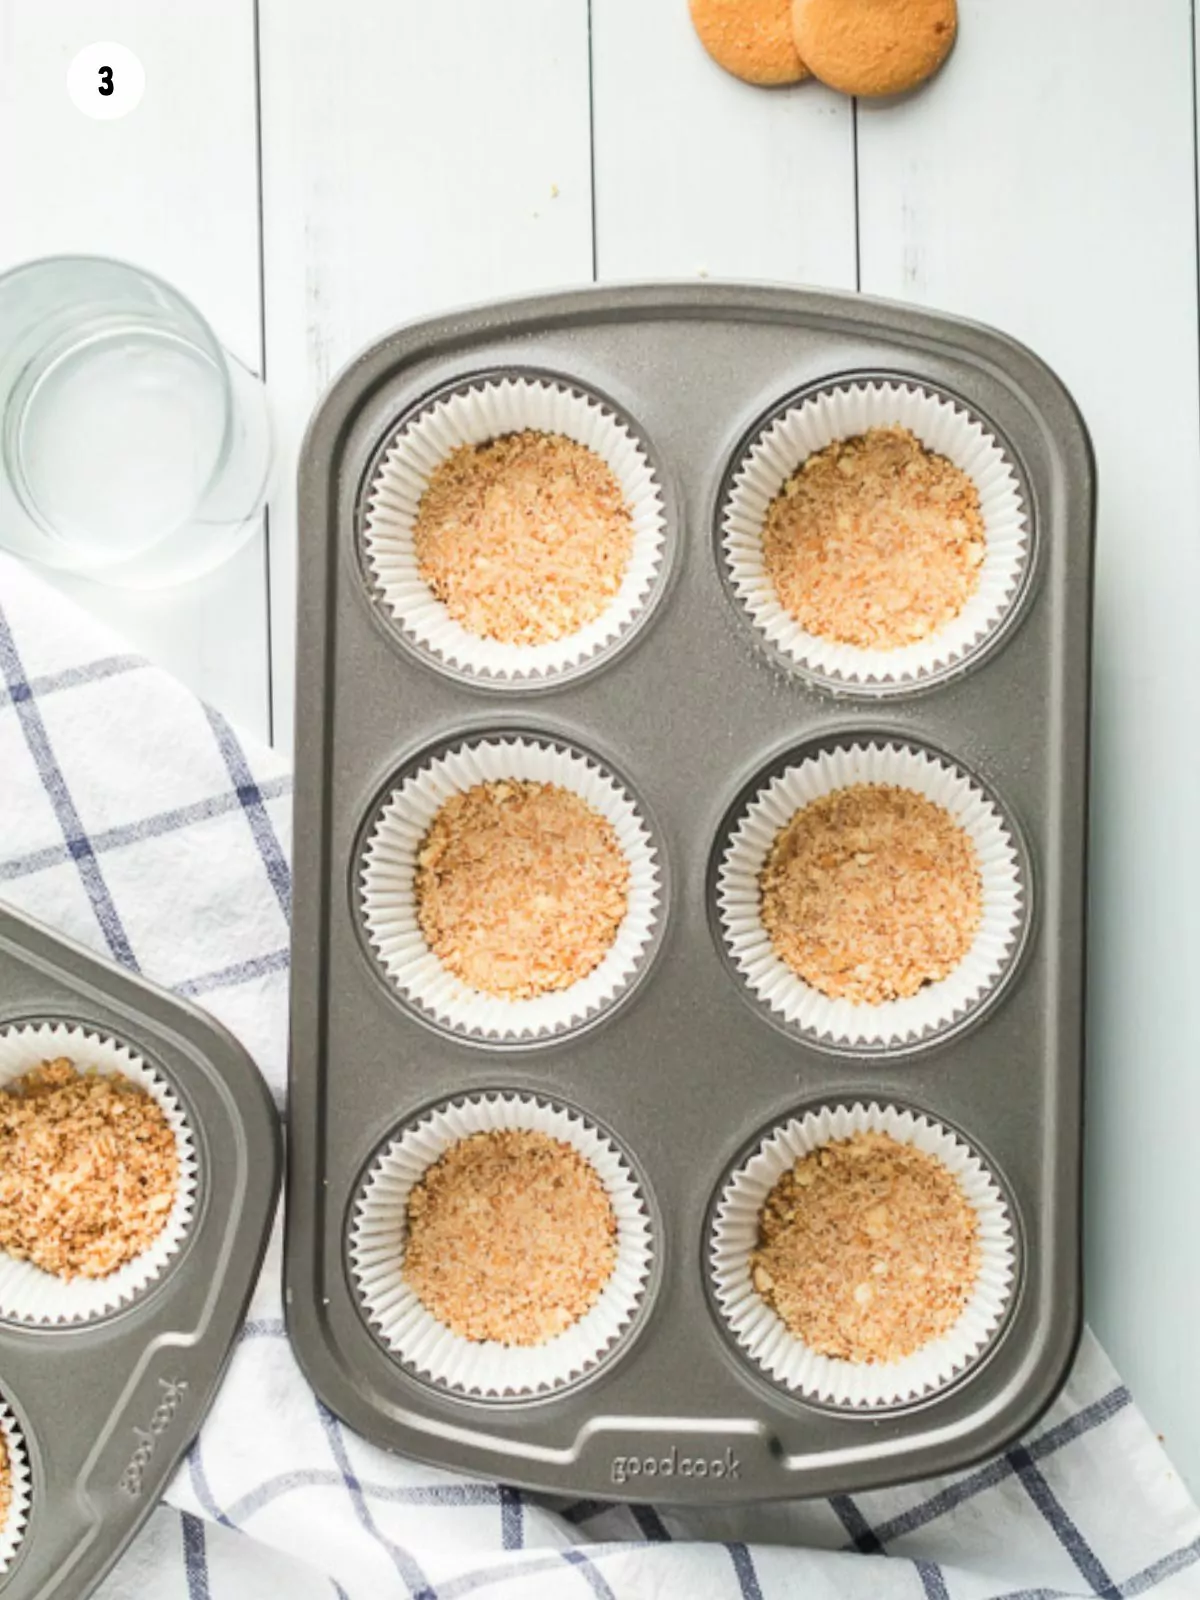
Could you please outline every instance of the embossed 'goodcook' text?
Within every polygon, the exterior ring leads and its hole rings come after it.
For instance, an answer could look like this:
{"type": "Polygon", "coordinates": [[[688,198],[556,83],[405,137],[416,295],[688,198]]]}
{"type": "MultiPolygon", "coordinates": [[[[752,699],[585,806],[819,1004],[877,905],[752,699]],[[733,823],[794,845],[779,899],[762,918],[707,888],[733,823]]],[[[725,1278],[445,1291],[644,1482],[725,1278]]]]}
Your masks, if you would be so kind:
{"type": "Polygon", "coordinates": [[[132,1456],[119,1480],[119,1488],[133,1498],[139,1497],[143,1489],[146,1471],[156,1451],[159,1440],[169,1429],[188,1391],[187,1380],[159,1378],[160,1400],[145,1426],[132,1429],[137,1442],[132,1456]]]}
{"type": "Polygon", "coordinates": [[[724,1454],[716,1457],[681,1455],[677,1447],[673,1447],[665,1456],[615,1456],[611,1463],[611,1481],[618,1485],[624,1485],[637,1478],[669,1479],[673,1477],[707,1479],[740,1480],[741,1459],[727,1446],[724,1454]]]}

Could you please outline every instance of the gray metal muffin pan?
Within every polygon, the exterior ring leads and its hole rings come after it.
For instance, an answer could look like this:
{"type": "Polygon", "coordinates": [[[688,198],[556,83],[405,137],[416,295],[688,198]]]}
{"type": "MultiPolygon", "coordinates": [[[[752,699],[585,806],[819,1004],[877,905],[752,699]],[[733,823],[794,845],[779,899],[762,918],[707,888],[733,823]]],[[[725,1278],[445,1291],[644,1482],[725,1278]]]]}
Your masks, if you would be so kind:
{"type": "Polygon", "coordinates": [[[196,1142],[199,1174],[197,1207],[183,1247],[157,1280],[118,1312],[86,1324],[46,1327],[0,1321],[0,1393],[22,1430],[33,1480],[28,1525],[0,1588],[5,1600],[74,1600],[89,1593],[112,1566],[156,1504],[203,1420],[227,1364],[261,1263],[278,1194],[280,1167],[279,1122],[265,1086],[251,1059],[226,1031],[199,1010],[97,958],[10,910],[0,907],[0,1028],[47,1021],[72,1023],[125,1042],[165,1076],[184,1107],[196,1142]]]}
{"type": "Polygon", "coordinates": [[[1063,1382],[1080,1330],[1080,1191],[1093,469],[1087,433],[1066,389],[1033,354],[994,331],[894,304],[779,288],[689,284],[591,289],[477,309],[404,328],[369,349],[338,380],[310,425],[301,466],[296,908],[294,925],[287,1301],[293,1345],[319,1396],[376,1443],[431,1462],[545,1491],[708,1503],[848,1491],[948,1471],[1002,1448],[1041,1414],[1063,1382]],[[1023,952],[1001,998],[930,1048],[859,1056],[811,1048],[746,1001],[720,953],[710,918],[710,861],[725,815],[749,781],[789,750],[876,733],[941,748],[995,791],[1026,846],[1037,893],[1023,952]],[[910,378],[960,399],[1005,443],[1022,477],[1035,535],[1035,569],[1018,617],[983,662],[929,689],[886,701],[826,693],[781,670],[733,604],[719,569],[716,529],[723,478],[743,443],[786,396],[831,379],[887,374],[910,378]],[[626,1004],[573,1036],[534,1046],[497,1048],[437,1031],[399,1003],[360,937],[354,882],[361,829],[390,782],[414,758],[466,732],[513,728],[565,738],[612,760],[665,835],[671,883],[665,938],[652,970],[626,1004]],[[675,550],[669,584],[633,641],[593,672],[536,690],[475,686],[434,670],[401,643],[371,594],[361,550],[364,487],[383,443],[433,394],[480,374],[546,373],[594,391],[630,418],[661,474],[675,550]],[[886,1411],[840,1412],[784,1393],[742,1359],[709,1301],[705,1263],[709,1209],[730,1166],[767,1126],[812,1103],[869,1098],[916,1107],[962,1132],[993,1166],[1011,1199],[1021,1246],[1012,1311],[987,1352],[961,1379],[921,1403],[886,1411]],[[369,1330],[347,1267],[347,1221],[365,1166],[393,1129],[436,1100],[491,1088],[536,1092],[575,1106],[614,1134],[645,1176],[657,1229],[657,1262],[645,1313],[613,1358],[570,1390],[523,1403],[462,1399],[406,1371],[369,1330]],[[694,1458],[730,1463],[723,1476],[633,1476],[628,1463],[694,1458]]]}

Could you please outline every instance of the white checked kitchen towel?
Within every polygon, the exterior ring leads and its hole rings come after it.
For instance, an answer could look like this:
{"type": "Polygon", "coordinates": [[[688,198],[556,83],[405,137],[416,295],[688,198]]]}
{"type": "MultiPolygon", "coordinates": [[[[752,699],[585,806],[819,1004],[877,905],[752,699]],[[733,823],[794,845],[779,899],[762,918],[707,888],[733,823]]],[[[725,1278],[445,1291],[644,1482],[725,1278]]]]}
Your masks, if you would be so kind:
{"type": "MultiPolygon", "coordinates": [[[[221,1395],[167,1500],[104,1588],[108,1600],[256,1600],[260,1597],[366,1600],[573,1600],[687,1596],[689,1600],[876,1600],[889,1596],[934,1600],[1051,1600],[1054,1596],[1177,1597],[1200,1595],[1200,1515],[1097,1345],[1088,1337],[1065,1395],[1031,1437],[988,1465],[954,1478],[834,1500],[701,1513],[548,1501],[503,1487],[461,1479],[385,1455],[358,1439],[319,1406],[294,1364],[282,1326],[277,1239],[221,1395]]],[[[135,657],[13,561],[0,557],[0,896],[208,1008],[243,1038],[281,1102],[284,1095],[290,778],[279,757],[248,745],[172,680],[135,657]]]]}

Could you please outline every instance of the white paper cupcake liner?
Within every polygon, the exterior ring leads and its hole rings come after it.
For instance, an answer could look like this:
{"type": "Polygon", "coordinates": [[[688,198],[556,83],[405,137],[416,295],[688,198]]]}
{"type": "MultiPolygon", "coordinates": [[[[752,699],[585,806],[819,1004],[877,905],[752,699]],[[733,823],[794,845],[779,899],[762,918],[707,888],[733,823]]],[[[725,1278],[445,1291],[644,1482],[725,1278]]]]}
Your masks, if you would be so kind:
{"type": "Polygon", "coordinates": [[[548,379],[510,378],[478,382],[437,402],[408,422],[388,449],[369,487],[364,539],[367,565],[379,603],[411,643],[452,670],[480,679],[523,686],[567,672],[601,656],[626,635],[647,606],[663,566],[666,523],[662,491],[649,457],[627,424],[596,397],[548,379]],[[631,516],[633,536],[629,564],[620,588],[601,615],[571,635],[535,645],[523,645],[479,637],[461,626],[420,575],[412,533],[420,504],[434,470],[454,449],[526,430],[563,435],[590,449],[607,462],[621,486],[631,516]]]}
{"type": "Polygon", "coordinates": [[[814,1041],[835,1048],[877,1050],[921,1044],[952,1027],[994,995],[1011,969],[1028,913],[1029,893],[1013,833],[995,802],[969,777],[931,752],[901,743],[839,745],[813,754],[786,769],[759,791],[734,825],[719,868],[716,895],[724,945],[752,993],[776,1015],[814,1041]],[[761,918],[760,874],[777,835],[799,810],[827,794],[855,785],[891,785],[915,791],[942,806],[967,833],[975,846],[982,883],[981,921],[970,949],[952,974],[909,997],[873,1004],[830,998],[804,981],[777,955],[761,918]]]}
{"type": "Polygon", "coordinates": [[[10,1409],[0,1399],[0,1434],[3,1438],[7,1451],[10,1479],[10,1500],[7,1513],[0,1522],[0,1580],[13,1562],[27,1527],[31,1495],[31,1482],[28,1455],[22,1433],[10,1409]]]}
{"type": "Polygon", "coordinates": [[[446,754],[429,759],[400,784],[380,812],[364,851],[360,879],[360,905],[367,939],[383,969],[405,1001],[450,1031],[484,1040],[512,1041],[556,1035],[576,1028],[621,997],[641,973],[662,915],[662,878],[657,844],[635,801],[609,772],[584,753],[549,740],[480,737],[465,741],[446,754]],[[627,909],[610,950],[592,971],[569,988],[524,999],[496,996],[474,989],[449,971],[427,944],[419,924],[416,892],[417,852],[440,806],[453,794],[483,783],[505,779],[552,783],[577,794],[611,823],[630,868],[627,909]]]}
{"type": "Polygon", "coordinates": [[[64,1279],[0,1251],[0,1319],[48,1325],[82,1323],[106,1316],[133,1300],[158,1278],[181,1247],[192,1218],[197,1198],[197,1163],[193,1137],[180,1102],[164,1078],[141,1057],[116,1040],[72,1024],[32,1024],[0,1030],[0,1088],[47,1061],[66,1056],[80,1073],[120,1074],[147,1092],[160,1106],[175,1137],[179,1173],[176,1200],[161,1233],[145,1251],[105,1277],[64,1279]]]}
{"type": "Polygon", "coordinates": [[[874,693],[900,692],[946,674],[984,649],[1010,614],[1022,590],[1031,552],[1028,515],[1017,474],[1001,443],[960,404],[912,384],[862,382],[819,391],[783,413],[752,443],[735,475],[722,515],[722,546],[732,588],[763,637],[794,666],[829,685],[874,693]],[[852,438],[874,427],[905,426],[929,449],[949,459],[972,479],[979,492],[987,546],[977,588],[958,616],[927,638],[892,650],[870,649],[826,639],[805,630],[782,606],[764,562],[762,531],[770,504],[804,460],[835,441],[852,438]]]}
{"type": "Polygon", "coordinates": [[[353,1208],[349,1254],[351,1269],[368,1321],[385,1347],[421,1377],[464,1395],[501,1399],[535,1395],[562,1388],[590,1372],[616,1348],[634,1322],[645,1299],[654,1246],[648,1205],[630,1166],[614,1143],[577,1113],[529,1094],[481,1094],[453,1100],[428,1112],[393,1138],[373,1163],[353,1208]],[[407,1203],[411,1189],[450,1146],[477,1132],[514,1129],[538,1131],[572,1146],[592,1165],[609,1195],[617,1224],[617,1255],[612,1274],[595,1305],[576,1324],[540,1346],[520,1347],[466,1339],[432,1316],[402,1277],[407,1203]]]}
{"type": "Polygon", "coordinates": [[[788,1390],[814,1400],[845,1407],[885,1407],[914,1401],[950,1383],[979,1357],[992,1340],[1005,1315],[1014,1291],[1016,1250],[1012,1220],[999,1185],[977,1154],[951,1131],[915,1112],[872,1103],[822,1108],[794,1118],[773,1130],[727,1180],[716,1208],[708,1249],[714,1299],[740,1348],[768,1376],[788,1390]],[[798,1160],[823,1145],[867,1131],[881,1132],[938,1158],[956,1178],[979,1223],[980,1266],[974,1287],[958,1320],[949,1331],[899,1362],[867,1364],[817,1354],[793,1333],[753,1287],[750,1258],[758,1243],[760,1213],[774,1185],[798,1160]]]}

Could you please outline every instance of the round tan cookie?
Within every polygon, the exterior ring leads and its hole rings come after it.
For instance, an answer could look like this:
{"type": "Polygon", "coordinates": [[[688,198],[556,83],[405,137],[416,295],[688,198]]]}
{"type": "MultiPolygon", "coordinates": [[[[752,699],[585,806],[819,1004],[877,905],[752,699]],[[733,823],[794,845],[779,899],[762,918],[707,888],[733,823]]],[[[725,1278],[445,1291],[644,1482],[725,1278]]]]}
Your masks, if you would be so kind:
{"type": "Polygon", "coordinates": [[[693,26],[705,49],[718,65],[741,80],[757,85],[774,86],[800,82],[811,74],[795,49],[789,0],[689,0],[693,26]]]}
{"type": "Polygon", "coordinates": [[[822,82],[849,95],[869,97],[892,95],[911,90],[931,76],[945,60],[954,42],[957,28],[957,0],[793,0],[793,29],[795,44],[811,72],[822,82]]]}

